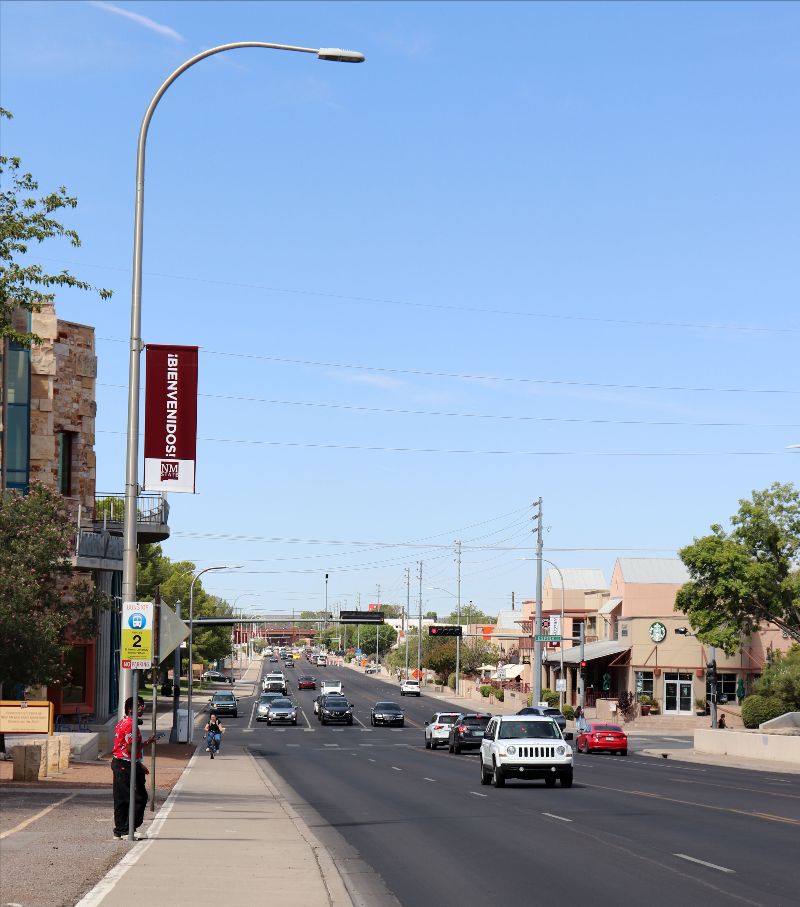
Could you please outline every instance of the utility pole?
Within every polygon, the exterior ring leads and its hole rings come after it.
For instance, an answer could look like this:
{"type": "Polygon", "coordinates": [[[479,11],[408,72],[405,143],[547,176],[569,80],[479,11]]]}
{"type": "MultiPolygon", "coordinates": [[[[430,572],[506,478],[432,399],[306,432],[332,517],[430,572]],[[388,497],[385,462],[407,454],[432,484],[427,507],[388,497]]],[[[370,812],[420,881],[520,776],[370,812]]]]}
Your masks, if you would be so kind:
{"type": "Polygon", "coordinates": [[[418,679],[421,684],[421,650],[422,628],[422,585],[423,563],[420,559],[418,563],[419,595],[419,618],[418,629],[417,662],[418,679]]]}
{"type": "MultiPolygon", "coordinates": [[[[178,719],[178,714],[180,701],[181,685],[181,644],[179,643],[174,652],[173,663],[173,714],[172,725],[169,742],[174,743],[185,742],[179,740],[178,719]]],[[[176,617],[180,618],[181,614],[181,601],[176,599],[175,606],[175,611],[176,617]]]]}
{"type": "Polygon", "coordinates": [[[580,684],[579,703],[581,710],[581,715],[583,715],[585,710],[585,668],[583,667],[584,661],[585,631],[585,621],[581,621],[579,628],[579,674],[580,684]]]}
{"type": "MultiPolygon", "coordinates": [[[[456,623],[460,628],[461,620],[461,540],[455,541],[456,553],[457,575],[457,616],[456,623]]],[[[460,635],[456,637],[456,654],[455,677],[455,697],[460,696],[460,644],[461,640],[460,635]]]]}
{"type": "Polygon", "coordinates": [[[404,679],[408,679],[409,659],[409,634],[410,602],[410,567],[405,567],[407,591],[407,602],[403,620],[405,640],[405,675],[404,679]]]}
{"type": "Polygon", "coordinates": [[[542,686],[541,681],[542,642],[540,638],[542,631],[542,605],[543,583],[542,569],[543,547],[542,499],[540,496],[534,505],[538,510],[536,517],[537,522],[536,585],[535,619],[534,628],[534,644],[532,670],[534,687],[533,696],[533,704],[536,705],[541,699],[542,686]]]}
{"type": "Polygon", "coordinates": [[[717,683],[716,660],[716,646],[709,646],[709,654],[708,671],[710,684],[710,706],[711,728],[717,730],[717,683]]]}

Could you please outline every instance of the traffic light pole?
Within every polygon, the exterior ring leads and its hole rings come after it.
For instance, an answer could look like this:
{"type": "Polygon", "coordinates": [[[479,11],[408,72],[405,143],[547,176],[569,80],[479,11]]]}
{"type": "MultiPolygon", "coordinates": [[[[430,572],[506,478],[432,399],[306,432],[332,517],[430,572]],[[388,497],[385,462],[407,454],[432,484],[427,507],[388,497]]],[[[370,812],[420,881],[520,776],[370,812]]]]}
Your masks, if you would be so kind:
{"type": "Polygon", "coordinates": [[[582,716],[585,709],[585,688],[586,684],[585,671],[583,667],[585,650],[585,623],[582,621],[579,628],[580,633],[579,640],[579,667],[580,689],[579,703],[581,710],[582,716]]]}
{"type": "Polygon", "coordinates": [[[716,664],[716,646],[709,646],[709,664],[708,662],[710,685],[710,695],[711,701],[710,706],[711,726],[712,730],[717,728],[717,687],[716,664]]]}

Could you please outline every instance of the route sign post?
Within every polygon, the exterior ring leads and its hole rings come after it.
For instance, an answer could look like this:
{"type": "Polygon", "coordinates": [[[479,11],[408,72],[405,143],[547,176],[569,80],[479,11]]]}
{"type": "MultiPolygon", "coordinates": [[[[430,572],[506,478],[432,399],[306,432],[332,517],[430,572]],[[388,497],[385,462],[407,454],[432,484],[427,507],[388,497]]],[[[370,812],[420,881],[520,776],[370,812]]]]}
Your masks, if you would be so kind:
{"type": "Polygon", "coordinates": [[[140,669],[149,670],[152,666],[153,659],[154,625],[154,602],[122,602],[121,651],[121,668],[135,670],[140,669]]]}

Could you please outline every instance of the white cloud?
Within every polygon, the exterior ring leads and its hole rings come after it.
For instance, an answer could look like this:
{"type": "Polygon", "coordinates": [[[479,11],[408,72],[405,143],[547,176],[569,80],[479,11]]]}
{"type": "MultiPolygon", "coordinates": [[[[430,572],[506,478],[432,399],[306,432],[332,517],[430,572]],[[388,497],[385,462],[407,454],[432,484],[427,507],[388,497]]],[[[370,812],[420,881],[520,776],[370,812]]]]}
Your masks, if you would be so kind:
{"type": "Polygon", "coordinates": [[[147,29],[181,42],[185,40],[183,36],[168,26],[159,23],[145,16],[138,14],[102,0],[88,0],[89,4],[97,8],[126,18],[147,29]]]}

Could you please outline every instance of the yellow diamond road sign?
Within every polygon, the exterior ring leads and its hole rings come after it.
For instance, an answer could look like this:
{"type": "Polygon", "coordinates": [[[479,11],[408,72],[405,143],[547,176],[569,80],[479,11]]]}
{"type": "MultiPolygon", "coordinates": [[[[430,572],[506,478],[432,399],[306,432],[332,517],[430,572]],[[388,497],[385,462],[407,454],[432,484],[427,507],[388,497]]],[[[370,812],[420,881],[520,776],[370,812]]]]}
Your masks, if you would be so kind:
{"type": "Polygon", "coordinates": [[[121,665],[123,669],[148,669],[152,666],[153,652],[154,603],[150,602],[123,602],[122,609],[121,644],[121,665]]]}

